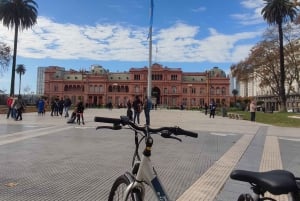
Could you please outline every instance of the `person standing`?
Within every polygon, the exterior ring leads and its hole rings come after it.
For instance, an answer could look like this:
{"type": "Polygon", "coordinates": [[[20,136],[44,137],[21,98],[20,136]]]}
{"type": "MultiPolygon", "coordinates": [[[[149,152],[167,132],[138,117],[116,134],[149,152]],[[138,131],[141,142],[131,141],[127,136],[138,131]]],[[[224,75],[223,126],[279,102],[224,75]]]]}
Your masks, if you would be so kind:
{"type": "Polygon", "coordinates": [[[211,102],[209,106],[210,112],[210,117],[209,115],[210,119],[212,116],[214,119],[215,115],[216,108],[216,104],[213,99],[212,101],[211,99],[211,102]]]}
{"type": "Polygon", "coordinates": [[[69,97],[67,97],[64,101],[64,108],[65,114],[65,118],[69,117],[69,113],[68,112],[72,104],[72,103],[69,97]]]}
{"type": "Polygon", "coordinates": [[[45,100],[44,102],[43,98],[40,98],[37,104],[38,113],[39,117],[40,115],[44,115],[45,107],[45,100]]]}
{"type": "Polygon", "coordinates": [[[7,114],[7,118],[8,120],[9,116],[13,117],[12,112],[13,108],[12,107],[13,103],[14,99],[13,101],[13,96],[9,96],[11,97],[8,97],[6,102],[8,109],[7,114]]]}
{"type": "Polygon", "coordinates": [[[58,102],[58,112],[60,116],[62,116],[64,108],[64,100],[62,96],[61,98],[58,102]]]}
{"type": "Polygon", "coordinates": [[[142,103],[140,99],[139,100],[139,96],[136,96],[134,101],[133,102],[132,107],[133,105],[134,115],[134,119],[133,117],[134,124],[137,119],[137,123],[140,124],[140,115],[142,107],[142,103]]]}
{"type": "Polygon", "coordinates": [[[80,101],[77,105],[76,109],[77,115],[77,122],[80,126],[80,118],[82,121],[83,126],[85,124],[83,114],[84,110],[84,106],[82,101],[80,101]]]}
{"type": "Polygon", "coordinates": [[[149,126],[150,124],[150,111],[152,107],[151,100],[148,99],[146,95],[144,102],[144,110],[146,122],[146,125],[149,126]]]}
{"type": "Polygon", "coordinates": [[[205,111],[205,115],[207,115],[208,111],[208,106],[206,102],[204,106],[205,111]]]}
{"type": "Polygon", "coordinates": [[[250,104],[250,119],[253,123],[255,121],[256,115],[256,104],[254,100],[252,100],[250,104]]]}
{"type": "Polygon", "coordinates": [[[128,100],[127,103],[127,117],[130,118],[128,119],[132,121],[133,119],[132,104],[130,100],[128,100]]]}

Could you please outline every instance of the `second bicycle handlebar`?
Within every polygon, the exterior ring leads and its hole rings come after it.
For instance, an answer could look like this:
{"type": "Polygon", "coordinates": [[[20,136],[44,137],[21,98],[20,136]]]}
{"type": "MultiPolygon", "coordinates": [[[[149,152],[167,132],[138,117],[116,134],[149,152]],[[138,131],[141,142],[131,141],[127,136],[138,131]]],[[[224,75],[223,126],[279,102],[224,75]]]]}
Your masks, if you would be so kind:
{"type": "MultiPolygon", "coordinates": [[[[131,121],[129,119],[127,116],[121,116],[120,118],[116,118],[100,117],[95,117],[94,120],[96,122],[109,123],[113,124],[116,128],[121,129],[121,125],[126,126],[124,125],[129,125],[135,129],[144,132],[146,132],[146,128],[137,125],[131,121]]],[[[176,126],[172,127],[169,127],[153,128],[148,127],[147,129],[149,133],[158,133],[164,131],[168,131],[175,135],[183,135],[196,138],[198,137],[198,134],[194,132],[185,130],[180,128],[176,126]]]]}

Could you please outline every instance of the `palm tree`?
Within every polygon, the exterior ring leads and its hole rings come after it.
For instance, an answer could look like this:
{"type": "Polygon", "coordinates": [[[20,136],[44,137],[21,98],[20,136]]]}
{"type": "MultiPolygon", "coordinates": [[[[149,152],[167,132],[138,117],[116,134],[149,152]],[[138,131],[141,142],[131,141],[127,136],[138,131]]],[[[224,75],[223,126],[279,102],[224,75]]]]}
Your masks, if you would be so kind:
{"type": "Polygon", "coordinates": [[[19,64],[18,66],[17,64],[16,73],[20,74],[19,75],[19,94],[20,96],[21,82],[21,76],[25,74],[26,70],[25,66],[23,64],[19,64]]]}
{"type": "Polygon", "coordinates": [[[264,0],[266,5],[265,6],[262,10],[261,12],[263,16],[264,20],[266,20],[268,24],[273,25],[278,25],[279,41],[280,47],[279,45],[280,67],[280,91],[279,93],[282,105],[281,110],[283,111],[287,111],[286,105],[287,97],[286,99],[285,86],[285,78],[286,80],[285,74],[284,57],[283,36],[283,23],[287,22],[290,19],[292,22],[296,17],[297,13],[296,4],[295,4],[289,0],[264,0]]]}
{"type": "Polygon", "coordinates": [[[13,60],[12,67],[11,82],[10,95],[14,95],[15,79],[16,60],[17,52],[18,33],[20,28],[22,30],[31,28],[37,21],[37,7],[38,7],[36,2],[32,0],[1,0],[0,3],[0,20],[2,21],[3,25],[9,28],[14,28],[14,39],[13,60]]]}

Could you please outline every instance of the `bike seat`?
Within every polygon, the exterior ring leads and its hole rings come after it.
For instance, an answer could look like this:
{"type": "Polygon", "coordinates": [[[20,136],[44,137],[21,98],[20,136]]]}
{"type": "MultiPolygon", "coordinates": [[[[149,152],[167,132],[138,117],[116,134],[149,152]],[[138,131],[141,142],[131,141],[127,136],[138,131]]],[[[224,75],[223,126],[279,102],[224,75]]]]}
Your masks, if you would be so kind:
{"type": "Polygon", "coordinates": [[[248,182],[257,186],[258,186],[264,190],[269,192],[274,195],[289,194],[287,193],[293,192],[297,192],[297,186],[295,177],[291,172],[284,170],[275,170],[264,172],[256,172],[244,170],[235,170],[231,172],[230,178],[236,180],[247,182],[248,182]]]}

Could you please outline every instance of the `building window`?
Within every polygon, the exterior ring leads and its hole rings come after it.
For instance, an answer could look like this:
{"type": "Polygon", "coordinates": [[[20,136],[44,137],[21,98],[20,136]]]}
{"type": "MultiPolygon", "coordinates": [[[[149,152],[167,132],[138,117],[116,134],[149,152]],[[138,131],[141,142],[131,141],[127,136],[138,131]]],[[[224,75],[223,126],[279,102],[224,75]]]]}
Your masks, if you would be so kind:
{"type": "Polygon", "coordinates": [[[172,89],[172,93],[177,93],[177,89],[176,86],[173,86],[172,89]]]}
{"type": "Polygon", "coordinates": [[[183,88],[183,94],[187,94],[188,92],[187,88],[183,88]]]}
{"type": "Polygon", "coordinates": [[[226,88],[224,86],[222,89],[222,95],[226,95],[226,88]]]}
{"type": "Polygon", "coordinates": [[[191,93],[194,94],[196,93],[196,88],[191,88],[191,93]]]}
{"type": "Polygon", "coordinates": [[[213,95],[215,94],[215,90],[214,87],[211,87],[210,90],[210,94],[213,95]]]}
{"type": "Polygon", "coordinates": [[[99,93],[99,89],[97,85],[95,85],[94,88],[96,93],[99,93]]]}
{"type": "Polygon", "coordinates": [[[204,90],[205,92],[204,88],[200,88],[200,94],[204,94],[204,90]]]}
{"type": "Polygon", "coordinates": [[[171,75],[171,80],[177,80],[177,75],[171,75]]]}
{"type": "Polygon", "coordinates": [[[219,87],[217,87],[216,90],[216,94],[219,95],[221,94],[221,91],[219,87]]]}
{"type": "Polygon", "coordinates": [[[135,74],[134,76],[134,80],[140,80],[140,75],[139,74],[135,74]]]}
{"type": "Polygon", "coordinates": [[[162,77],[164,77],[160,74],[152,74],[152,80],[162,80],[162,77]]]}
{"type": "Polygon", "coordinates": [[[166,88],[164,88],[164,94],[168,94],[168,89],[166,88]]]}

